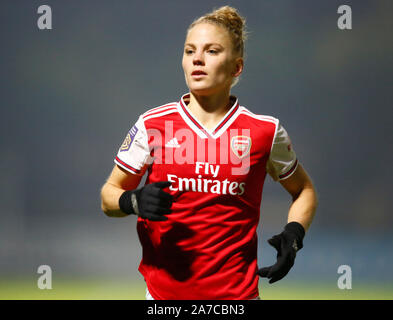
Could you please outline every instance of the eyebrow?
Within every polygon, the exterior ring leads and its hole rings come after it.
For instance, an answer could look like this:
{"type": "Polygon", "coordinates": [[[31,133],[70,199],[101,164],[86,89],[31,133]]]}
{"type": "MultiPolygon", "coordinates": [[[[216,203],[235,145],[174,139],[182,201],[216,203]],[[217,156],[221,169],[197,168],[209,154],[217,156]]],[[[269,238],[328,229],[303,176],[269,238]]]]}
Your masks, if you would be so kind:
{"type": "MultiPolygon", "coordinates": [[[[220,44],[218,43],[208,43],[204,45],[204,47],[208,47],[211,46],[216,45],[222,48],[224,47],[220,44]]],[[[191,43],[187,43],[183,46],[187,47],[185,46],[189,46],[194,48],[197,47],[193,44],[191,43]]]]}

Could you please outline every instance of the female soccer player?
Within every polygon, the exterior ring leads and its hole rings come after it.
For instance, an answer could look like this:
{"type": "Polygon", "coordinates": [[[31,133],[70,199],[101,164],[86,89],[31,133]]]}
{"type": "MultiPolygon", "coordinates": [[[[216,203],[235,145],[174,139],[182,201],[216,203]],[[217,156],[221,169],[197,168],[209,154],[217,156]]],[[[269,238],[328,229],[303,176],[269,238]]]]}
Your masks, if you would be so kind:
{"type": "Polygon", "coordinates": [[[195,20],[187,31],[182,64],[189,93],[183,95],[178,102],[169,103],[149,110],[142,114],[128,133],[116,156],[114,169],[102,189],[102,209],[109,217],[123,217],[133,214],[138,215],[137,230],[144,253],[139,268],[147,284],[146,298],[152,299],[259,299],[258,284],[259,276],[269,278],[271,283],[282,279],[294,264],[296,253],[303,245],[303,238],[310,225],[317,205],[316,194],[312,182],[298,161],[287,133],[278,119],[268,116],[257,115],[240,105],[238,99],[230,94],[231,87],[235,84],[243,69],[244,29],[245,21],[234,8],[225,6],[195,20]],[[282,232],[267,241],[277,249],[277,263],[272,266],[257,269],[257,234],[263,185],[267,172],[291,194],[293,201],[288,214],[288,223],[282,232]],[[142,177],[147,172],[146,184],[137,190],[142,177]]]}

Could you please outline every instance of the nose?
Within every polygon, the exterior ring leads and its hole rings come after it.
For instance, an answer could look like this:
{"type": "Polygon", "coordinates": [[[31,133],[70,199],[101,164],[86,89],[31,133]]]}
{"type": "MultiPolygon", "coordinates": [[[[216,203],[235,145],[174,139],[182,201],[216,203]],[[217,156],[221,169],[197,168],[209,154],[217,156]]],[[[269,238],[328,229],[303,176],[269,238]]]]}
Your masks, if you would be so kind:
{"type": "Polygon", "coordinates": [[[204,60],[203,53],[199,51],[196,51],[193,58],[193,64],[196,65],[204,65],[204,60]]]}

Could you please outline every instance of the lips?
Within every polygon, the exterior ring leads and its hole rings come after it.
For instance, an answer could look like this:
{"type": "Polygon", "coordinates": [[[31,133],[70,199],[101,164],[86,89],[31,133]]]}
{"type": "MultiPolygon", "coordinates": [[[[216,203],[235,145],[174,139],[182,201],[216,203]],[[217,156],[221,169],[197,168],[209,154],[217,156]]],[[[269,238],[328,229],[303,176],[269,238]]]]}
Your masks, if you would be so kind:
{"type": "Polygon", "coordinates": [[[207,75],[204,71],[200,70],[197,70],[193,71],[191,75],[194,76],[203,75],[207,75]]]}

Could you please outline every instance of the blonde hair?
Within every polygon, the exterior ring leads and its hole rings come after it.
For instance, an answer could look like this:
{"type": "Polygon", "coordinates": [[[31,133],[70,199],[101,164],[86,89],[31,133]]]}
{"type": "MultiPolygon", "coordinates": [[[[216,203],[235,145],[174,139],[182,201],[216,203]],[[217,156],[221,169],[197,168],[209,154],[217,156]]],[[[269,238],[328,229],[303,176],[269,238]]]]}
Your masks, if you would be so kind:
{"type": "Polygon", "coordinates": [[[243,57],[244,53],[244,44],[247,38],[247,32],[245,31],[245,27],[246,19],[240,15],[236,9],[232,7],[228,6],[223,6],[217,9],[216,9],[193,21],[189,27],[187,33],[196,25],[200,23],[212,23],[220,26],[227,30],[232,40],[233,46],[235,53],[242,57],[243,57]]]}

